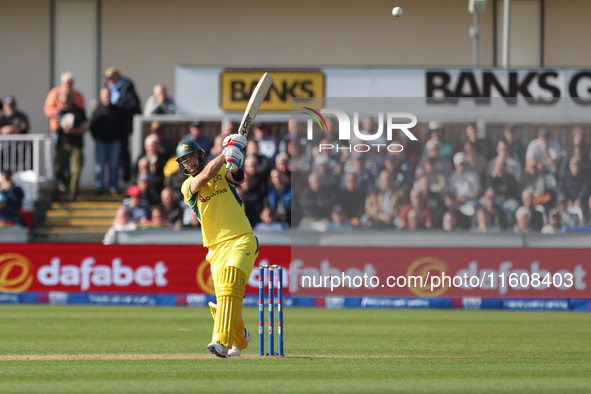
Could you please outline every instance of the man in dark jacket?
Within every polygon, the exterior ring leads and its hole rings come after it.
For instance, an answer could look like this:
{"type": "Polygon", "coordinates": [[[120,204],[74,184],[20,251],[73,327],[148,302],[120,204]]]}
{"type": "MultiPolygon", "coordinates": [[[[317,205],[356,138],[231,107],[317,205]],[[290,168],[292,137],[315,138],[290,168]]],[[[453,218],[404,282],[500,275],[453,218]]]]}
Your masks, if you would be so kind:
{"type": "Polygon", "coordinates": [[[111,103],[111,92],[107,87],[100,90],[100,103],[92,115],[90,125],[90,129],[92,136],[95,140],[96,154],[95,179],[96,192],[100,194],[104,192],[104,176],[105,166],[109,166],[109,190],[112,195],[118,193],[118,166],[122,139],[127,137],[124,127],[124,120],[122,110],[111,103]]]}
{"type": "Polygon", "coordinates": [[[121,140],[120,162],[123,170],[123,181],[128,182],[131,178],[131,160],[129,150],[129,135],[131,135],[133,130],[133,115],[142,113],[139,99],[132,81],[120,75],[119,69],[111,67],[105,71],[106,87],[108,87],[111,93],[111,103],[117,106],[123,110],[125,122],[125,134],[121,140]]]}

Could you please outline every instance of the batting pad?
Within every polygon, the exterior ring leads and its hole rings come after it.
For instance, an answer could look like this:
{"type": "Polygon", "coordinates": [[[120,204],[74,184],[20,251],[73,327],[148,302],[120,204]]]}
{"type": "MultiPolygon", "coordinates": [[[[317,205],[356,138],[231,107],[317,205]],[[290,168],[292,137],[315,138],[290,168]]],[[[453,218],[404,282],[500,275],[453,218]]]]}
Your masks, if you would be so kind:
{"type": "Polygon", "coordinates": [[[216,294],[218,305],[213,331],[212,342],[220,342],[228,348],[232,348],[234,335],[239,322],[241,321],[242,303],[245,290],[245,277],[242,271],[232,266],[228,266],[223,269],[216,285],[216,294]]]}
{"type": "MultiPolygon", "coordinates": [[[[233,341],[233,345],[239,347],[240,349],[244,349],[248,346],[248,342],[246,340],[244,333],[244,322],[242,316],[239,320],[235,330],[233,341]]],[[[211,302],[208,303],[210,310],[211,314],[215,322],[217,310],[217,305],[211,302]]]]}

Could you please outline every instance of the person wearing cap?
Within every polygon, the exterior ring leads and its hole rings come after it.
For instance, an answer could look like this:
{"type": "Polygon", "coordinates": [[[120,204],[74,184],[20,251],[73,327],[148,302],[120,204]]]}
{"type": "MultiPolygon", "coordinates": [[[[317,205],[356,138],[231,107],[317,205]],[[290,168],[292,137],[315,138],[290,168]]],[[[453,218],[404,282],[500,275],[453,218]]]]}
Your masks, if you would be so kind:
{"type": "Polygon", "coordinates": [[[84,160],[83,150],[84,140],[83,136],[87,128],[87,119],[84,111],[76,107],[73,95],[67,91],[60,94],[62,110],[59,111],[51,123],[50,128],[58,137],[56,149],[54,168],[56,179],[59,181],[58,188],[61,192],[65,192],[67,187],[70,201],[74,201],[78,193],[78,186],[84,160]],[[69,176],[67,169],[69,166],[69,176]]]}
{"type": "Polygon", "coordinates": [[[126,193],[126,197],[122,203],[122,207],[128,212],[129,216],[129,221],[136,223],[142,220],[148,220],[151,218],[150,213],[150,207],[149,203],[147,199],[142,193],[138,185],[133,184],[129,187],[126,193]]]}
{"type": "Polygon", "coordinates": [[[557,234],[562,232],[562,227],[563,227],[562,223],[561,214],[557,207],[550,210],[548,217],[548,222],[541,230],[541,234],[557,234]]]}
{"type": "Polygon", "coordinates": [[[95,141],[95,153],[96,157],[95,172],[95,187],[97,193],[104,193],[104,181],[105,168],[108,167],[108,185],[110,194],[118,194],[118,188],[119,157],[120,153],[121,140],[125,135],[123,114],[120,108],[111,103],[111,94],[110,90],[106,88],[101,88],[99,99],[99,104],[93,113],[90,122],[90,128],[91,134],[95,141]]]}
{"type": "Polygon", "coordinates": [[[530,142],[527,147],[526,154],[526,165],[530,162],[535,162],[535,164],[542,173],[556,174],[561,156],[561,149],[560,145],[556,140],[552,139],[550,130],[545,128],[541,128],[538,133],[538,137],[530,142]]]}
{"type": "Polygon", "coordinates": [[[148,116],[156,114],[174,114],[176,111],[176,107],[173,99],[168,96],[166,87],[162,84],[156,84],[153,89],[153,95],[148,98],[145,104],[143,114],[144,112],[144,116],[148,116]]]}
{"type": "Polygon", "coordinates": [[[63,108],[59,98],[59,95],[64,92],[70,92],[74,98],[75,105],[82,110],[85,110],[85,101],[82,93],[74,89],[74,77],[72,73],[68,71],[61,73],[60,82],[61,84],[51,89],[46,98],[44,106],[44,112],[46,116],[51,121],[57,114],[63,108]]]}
{"type": "Polygon", "coordinates": [[[351,222],[345,211],[342,206],[337,204],[333,208],[330,215],[331,220],[326,227],[326,231],[338,231],[336,232],[345,231],[351,231],[355,229],[355,226],[351,222]]]}
{"type": "Polygon", "coordinates": [[[132,174],[131,169],[131,159],[129,149],[129,136],[133,131],[133,115],[142,113],[141,109],[140,100],[136,92],[133,82],[128,78],[122,76],[117,68],[110,67],[105,70],[104,76],[106,81],[105,85],[111,92],[111,103],[123,109],[124,119],[124,125],[125,135],[121,139],[120,162],[122,169],[124,182],[129,182],[132,174]]]}
{"type": "MultiPolygon", "coordinates": [[[[6,135],[27,134],[29,131],[29,121],[27,115],[17,109],[17,102],[15,96],[8,96],[4,101],[0,115],[0,135],[6,135]]],[[[4,141],[4,148],[0,154],[0,164],[9,163],[10,166],[15,165],[20,169],[32,169],[32,142],[28,141],[4,141]],[[29,157],[23,157],[24,152],[30,152],[29,157]]]]}
{"type": "MultiPolygon", "coordinates": [[[[429,137],[428,141],[439,141],[439,156],[446,159],[451,161],[453,154],[454,150],[452,142],[444,139],[445,130],[442,123],[433,119],[429,124],[428,129],[429,137]]],[[[424,146],[422,157],[424,158],[428,156],[428,149],[426,145],[424,146]]]]}
{"type": "Polygon", "coordinates": [[[197,120],[189,123],[189,133],[182,137],[180,141],[193,140],[207,153],[205,154],[210,155],[213,142],[204,132],[204,125],[202,121],[197,120]]]}
{"type": "MultiPolygon", "coordinates": [[[[479,175],[474,171],[467,168],[466,156],[464,152],[459,152],[455,154],[453,159],[456,170],[452,174],[449,179],[449,190],[454,193],[460,209],[471,207],[470,212],[474,213],[479,204],[478,199],[482,190],[479,175]]],[[[469,215],[468,211],[465,212],[469,215]]]]}

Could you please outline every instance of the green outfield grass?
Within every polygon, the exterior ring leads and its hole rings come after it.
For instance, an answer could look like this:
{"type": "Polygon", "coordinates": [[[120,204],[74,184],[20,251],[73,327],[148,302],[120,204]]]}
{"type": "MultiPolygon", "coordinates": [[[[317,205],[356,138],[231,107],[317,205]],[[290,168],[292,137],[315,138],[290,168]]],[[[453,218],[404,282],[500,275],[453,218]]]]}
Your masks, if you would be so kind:
{"type": "MultiPolygon", "coordinates": [[[[65,393],[104,392],[165,393],[238,392],[450,392],[591,392],[591,313],[434,310],[365,310],[285,309],[285,358],[258,358],[258,335],[254,335],[251,345],[242,359],[217,359],[204,350],[211,336],[212,321],[207,308],[167,307],[32,306],[0,305],[0,393],[54,392],[65,393]]],[[[257,323],[257,309],[244,309],[247,325],[254,333],[257,323]]]]}

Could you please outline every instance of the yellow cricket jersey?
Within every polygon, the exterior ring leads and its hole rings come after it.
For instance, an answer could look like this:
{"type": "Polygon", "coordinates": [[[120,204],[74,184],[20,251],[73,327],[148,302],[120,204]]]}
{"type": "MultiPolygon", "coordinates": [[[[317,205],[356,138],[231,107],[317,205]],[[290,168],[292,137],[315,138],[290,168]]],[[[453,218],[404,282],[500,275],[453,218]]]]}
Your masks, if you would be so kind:
{"type": "Polygon", "coordinates": [[[228,181],[226,177],[227,170],[224,165],[214,177],[195,194],[191,194],[190,187],[193,176],[189,176],[182,185],[181,190],[185,202],[196,214],[201,224],[203,239],[203,245],[207,247],[238,236],[252,232],[252,228],[244,212],[244,206],[236,191],[234,184],[228,181]]]}

